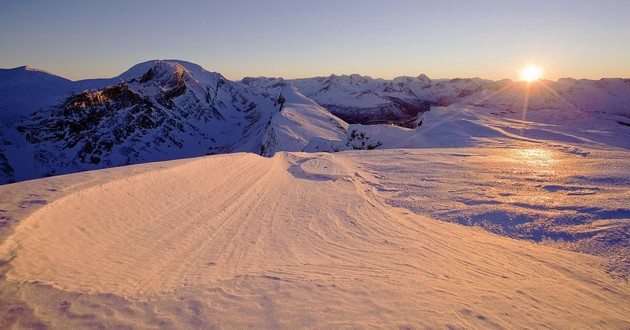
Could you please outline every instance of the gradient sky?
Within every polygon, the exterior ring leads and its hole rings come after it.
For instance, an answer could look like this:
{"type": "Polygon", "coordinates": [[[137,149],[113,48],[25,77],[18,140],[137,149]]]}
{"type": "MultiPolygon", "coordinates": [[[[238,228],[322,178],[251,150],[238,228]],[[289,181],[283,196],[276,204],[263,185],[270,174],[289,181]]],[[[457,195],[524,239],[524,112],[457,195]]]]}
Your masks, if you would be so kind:
{"type": "Polygon", "coordinates": [[[308,0],[140,1],[0,0],[0,68],[11,68],[27,64],[74,80],[78,79],[116,76],[135,64],[152,59],[181,59],[199,64],[208,70],[220,72],[230,79],[239,79],[245,76],[279,76],[290,78],[356,73],[383,78],[424,73],[433,78],[476,77],[517,79],[519,69],[529,63],[540,64],[549,80],[566,77],[598,79],[602,77],[630,77],[630,0],[475,0],[443,0],[437,1],[405,0],[308,0]]]}

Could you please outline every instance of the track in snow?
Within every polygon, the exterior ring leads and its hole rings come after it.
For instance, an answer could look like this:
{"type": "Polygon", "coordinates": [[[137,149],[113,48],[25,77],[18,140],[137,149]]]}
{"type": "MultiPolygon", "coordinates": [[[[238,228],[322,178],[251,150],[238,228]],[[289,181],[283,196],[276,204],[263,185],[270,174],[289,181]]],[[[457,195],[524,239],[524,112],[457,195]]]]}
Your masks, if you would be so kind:
{"type": "Polygon", "coordinates": [[[5,257],[12,256],[6,280],[1,282],[6,302],[11,293],[32,310],[32,321],[59,326],[197,326],[321,327],[394,325],[403,326],[504,327],[541,326],[629,327],[628,285],[610,279],[601,267],[602,259],[572,253],[492,235],[481,230],[433,221],[387,204],[351,153],[335,154],[280,153],[270,159],[248,154],[223,155],[176,162],[161,168],[118,177],[68,195],[41,208],[20,223],[0,249],[5,257]]]}

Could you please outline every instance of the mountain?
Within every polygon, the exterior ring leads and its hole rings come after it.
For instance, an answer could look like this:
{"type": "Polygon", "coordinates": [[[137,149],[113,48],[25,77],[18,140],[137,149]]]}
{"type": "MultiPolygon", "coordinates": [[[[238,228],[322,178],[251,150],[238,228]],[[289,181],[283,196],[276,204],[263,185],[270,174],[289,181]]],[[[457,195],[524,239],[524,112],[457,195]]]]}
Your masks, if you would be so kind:
{"type": "Polygon", "coordinates": [[[443,146],[481,140],[489,132],[501,131],[500,136],[505,139],[558,137],[569,143],[597,143],[630,149],[630,79],[540,81],[533,83],[471,79],[431,79],[424,75],[386,80],[357,75],[348,75],[285,80],[281,78],[245,78],[240,81],[230,81],[218,73],[208,71],[193,63],[176,60],[154,60],[138,64],[114,78],[73,81],[27,67],[0,70],[0,182],[4,183],[86,170],[219,153],[250,152],[270,156],[279,151],[338,151],[354,149],[443,146]],[[506,120],[531,121],[553,126],[525,130],[506,120]]]}
{"type": "MultiPolygon", "coordinates": [[[[422,114],[430,109],[429,103],[415,94],[409,87],[396,81],[389,81],[362,76],[354,74],[350,75],[321,77],[306,79],[296,79],[291,81],[298,89],[337,116],[350,123],[369,124],[388,124],[392,123],[401,126],[412,128],[416,127],[421,118],[422,114]]],[[[423,75],[416,80],[430,85],[430,80],[423,75]]]]}
{"type": "Polygon", "coordinates": [[[26,66],[10,69],[0,69],[0,119],[6,120],[12,117],[22,115],[27,115],[43,107],[53,104],[58,100],[58,96],[70,90],[73,83],[69,80],[49,73],[45,71],[31,68],[26,66]]]}
{"type": "MultiPolygon", "coordinates": [[[[252,152],[269,156],[280,150],[301,151],[313,138],[340,139],[345,137],[346,123],[300,93],[292,84],[269,81],[231,82],[218,73],[207,71],[195,64],[174,60],[156,60],[138,64],[116,77],[108,79],[95,79],[72,82],[43,72],[14,74],[15,69],[3,75],[5,82],[15,81],[14,89],[50,86],[43,102],[31,102],[27,96],[16,97],[25,105],[18,109],[7,103],[4,108],[8,114],[6,123],[0,132],[0,181],[5,183],[41,177],[109,167],[230,152],[252,152]],[[277,103],[280,95],[287,100],[284,106],[277,103]],[[20,79],[12,79],[16,74],[20,79]]],[[[2,98],[9,97],[2,92],[2,98]]]]}
{"type": "Polygon", "coordinates": [[[465,79],[446,79],[432,80],[424,75],[416,77],[399,77],[392,80],[376,79],[358,75],[332,76],[290,80],[305,95],[336,115],[352,124],[364,124],[387,123],[409,128],[414,128],[423,123],[423,114],[431,108],[452,106],[462,109],[470,109],[504,119],[524,120],[553,125],[562,130],[567,130],[591,140],[624,148],[630,148],[630,80],[621,78],[594,80],[561,79],[557,81],[515,82],[508,80],[494,81],[477,78],[465,79]]]}
{"type": "Polygon", "coordinates": [[[369,120],[368,112],[377,118],[376,122],[381,123],[392,117],[399,126],[415,127],[407,124],[420,113],[428,110],[428,106],[447,106],[456,104],[474,106],[495,110],[496,114],[503,117],[534,120],[558,124],[562,124],[569,118],[573,124],[577,124],[581,127],[593,126],[593,119],[607,121],[630,123],[630,79],[602,79],[598,81],[588,80],[562,79],[556,82],[542,81],[532,83],[515,82],[508,80],[494,81],[477,78],[468,79],[432,80],[424,75],[416,77],[399,77],[392,80],[376,79],[358,75],[340,76],[332,75],[328,77],[321,77],[291,80],[304,94],[337,115],[351,123],[368,124],[369,120]],[[522,109],[526,109],[530,112],[523,118],[522,109]]]}
{"type": "Polygon", "coordinates": [[[315,141],[323,140],[341,142],[346,136],[347,123],[334,115],[312,100],[306,97],[293,84],[280,79],[271,79],[263,78],[259,79],[249,78],[241,82],[263,95],[278,95],[282,98],[282,102],[277,102],[278,111],[270,116],[261,143],[261,149],[260,154],[266,156],[272,156],[278,151],[327,151],[333,151],[328,148],[316,150],[310,147],[315,141]]]}
{"type": "Polygon", "coordinates": [[[630,233],[630,119],[630,80],[622,79],[541,81],[533,83],[471,79],[432,80],[425,76],[381,80],[355,75],[290,80],[260,77],[233,81],[186,61],[165,60],[140,63],[115,78],[71,81],[44,72],[23,68],[0,71],[2,116],[0,123],[0,184],[51,175],[55,176],[0,186],[0,290],[0,328],[144,328],[148,327],[231,328],[378,327],[386,324],[401,328],[630,328],[630,233]]]}
{"type": "Polygon", "coordinates": [[[215,73],[207,72],[198,66],[183,62],[169,61],[149,61],[135,66],[114,80],[98,82],[106,87],[73,92],[78,86],[95,85],[94,81],[70,83],[66,88],[69,95],[57,103],[26,117],[17,118],[11,123],[23,138],[5,147],[4,156],[10,159],[26,159],[32,154],[32,160],[23,162],[24,166],[14,167],[14,176],[18,180],[99,168],[236,151],[254,151],[261,147],[252,142],[264,133],[261,118],[267,117],[274,107],[272,98],[255,94],[215,73]]]}

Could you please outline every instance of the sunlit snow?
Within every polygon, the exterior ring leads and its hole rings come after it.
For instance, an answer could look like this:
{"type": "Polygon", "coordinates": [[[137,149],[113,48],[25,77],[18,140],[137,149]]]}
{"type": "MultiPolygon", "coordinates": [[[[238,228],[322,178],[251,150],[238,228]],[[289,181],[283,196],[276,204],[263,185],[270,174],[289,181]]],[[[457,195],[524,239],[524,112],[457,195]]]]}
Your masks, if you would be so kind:
{"type": "Polygon", "coordinates": [[[51,110],[26,115],[29,104],[20,93],[0,103],[14,112],[3,109],[1,163],[10,165],[19,182],[0,186],[0,303],[1,327],[104,328],[366,328],[629,328],[630,220],[630,162],[626,102],[629,83],[624,80],[533,82],[526,108],[523,104],[524,87],[516,83],[467,80],[433,81],[424,76],[383,81],[355,75],[293,80],[250,78],[233,83],[188,62],[154,61],[137,65],[121,76],[127,81],[108,91],[111,81],[84,81],[76,85],[38,71],[15,70],[3,74],[22,77],[9,90],[27,92],[34,86],[53,86],[36,105],[54,104],[58,91],[96,85],[82,95],[100,111],[109,110],[93,128],[57,131],[57,125],[83,123],[80,112],[63,120],[45,117],[51,110]],[[341,116],[367,111],[380,116],[393,114],[407,126],[349,124],[327,110],[333,102],[341,116]],[[91,137],[97,143],[113,140],[109,125],[130,130],[130,139],[121,139],[107,151],[88,150],[79,143],[91,137]],[[151,118],[146,127],[126,126],[128,119],[140,124],[143,115],[151,118]],[[102,157],[103,163],[85,163],[77,155],[102,157]],[[71,174],[21,181],[42,176],[52,169],[71,174]],[[416,104],[421,109],[431,103],[430,111],[405,113],[416,104]],[[123,100],[117,103],[102,101],[108,94],[123,100]],[[131,159],[140,164],[111,168],[131,159]],[[78,139],[77,146],[67,147],[69,137],[78,139]],[[121,152],[135,153],[133,158],[122,159],[121,152]],[[50,157],[32,157],[46,151],[50,157]]]}

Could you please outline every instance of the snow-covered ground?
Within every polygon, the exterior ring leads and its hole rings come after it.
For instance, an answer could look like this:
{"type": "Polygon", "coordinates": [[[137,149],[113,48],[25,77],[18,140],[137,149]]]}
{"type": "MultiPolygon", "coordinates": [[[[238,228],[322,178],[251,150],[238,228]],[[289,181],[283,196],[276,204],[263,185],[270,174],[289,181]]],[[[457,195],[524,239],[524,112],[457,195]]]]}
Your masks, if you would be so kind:
{"type": "Polygon", "coordinates": [[[0,71],[0,180],[21,182],[0,186],[0,328],[130,328],[370,328],[630,328],[630,122],[630,81],[622,79],[520,83],[474,79],[430,80],[427,76],[397,78],[391,81],[354,75],[291,80],[276,78],[247,78],[235,83],[186,61],[142,62],[116,78],[74,82],[26,67],[0,71]],[[348,124],[334,112],[351,119],[394,118],[405,126],[348,124]],[[96,170],[27,181],[37,177],[129,164],[214,154],[224,154],[96,170]]]}
{"type": "Polygon", "coordinates": [[[350,151],[335,153],[277,153],[270,159],[245,152],[79,173],[0,186],[0,206],[5,224],[2,245],[2,327],[150,327],[205,328],[387,327],[520,328],[630,328],[630,288],[627,282],[611,273],[609,259],[496,235],[482,229],[439,221],[488,223],[500,226],[513,235],[537,234],[540,226],[560,224],[552,240],[574,232],[597,234],[628,223],[629,152],[621,150],[583,150],[587,155],[529,142],[507,148],[441,148],[350,151]]]}
{"type": "MultiPolygon", "coordinates": [[[[193,63],[177,60],[155,60],[138,64],[114,78],[71,81],[40,70],[24,67],[0,70],[0,184],[49,176],[133,164],[233,152],[251,152],[271,156],[277,151],[333,151],[351,148],[379,148],[436,146],[433,140],[447,133],[456,136],[459,132],[440,130],[403,133],[381,126],[358,128],[357,124],[392,124],[413,129],[443,115],[438,107],[468,110],[447,114],[452,119],[482,115],[496,122],[526,120],[540,126],[528,124],[531,129],[507,130],[505,134],[532,135],[537,138],[555,140],[559,130],[563,141],[570,135],[575,142],[583,139],[630,150],[630,79],[621,79],[540,81],[533,83],[471,79],[430,79],[424,75],[387,80],[355,75],[286,80],[279,78],[246,78],[240,81],[230,81],[218,73],[208,71],[193,63]],[[374,141],[383,130],[409,143],[390,143],[374,141]],[[282,92],[288,102],[281,112],[277,101],[282,92]]],[[[453,128],[465,130],[460,134],[468,135],[467,129],[474,129],[473,134],[488,134],[487,128],[471,122],[470,118],[462,118],[453,128]]]]}

